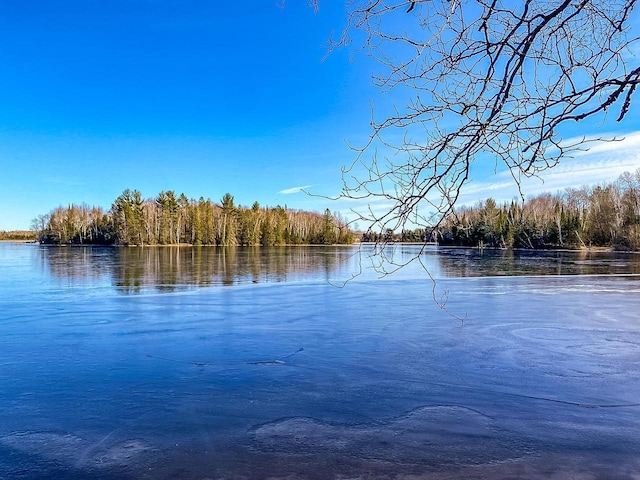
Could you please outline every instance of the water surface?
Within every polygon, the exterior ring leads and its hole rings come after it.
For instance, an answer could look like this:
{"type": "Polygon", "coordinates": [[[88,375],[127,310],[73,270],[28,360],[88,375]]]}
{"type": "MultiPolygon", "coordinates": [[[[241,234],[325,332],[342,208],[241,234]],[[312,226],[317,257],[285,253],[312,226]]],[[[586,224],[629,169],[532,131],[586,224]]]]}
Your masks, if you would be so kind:
{"type": "Polygon", "coordinates": [[[385,254],[398,265],[419,254],[420,260],[387,277],[370,268],[372,247],[218,248],[72,248],[3,243],[0,252],[0,478],[16,479],[411,478],[517,478],[638,479],[640,464],[640,257],[635,254],[498,251],[430,248],[420,254],[419,246],[398,246],[385,254]]]}

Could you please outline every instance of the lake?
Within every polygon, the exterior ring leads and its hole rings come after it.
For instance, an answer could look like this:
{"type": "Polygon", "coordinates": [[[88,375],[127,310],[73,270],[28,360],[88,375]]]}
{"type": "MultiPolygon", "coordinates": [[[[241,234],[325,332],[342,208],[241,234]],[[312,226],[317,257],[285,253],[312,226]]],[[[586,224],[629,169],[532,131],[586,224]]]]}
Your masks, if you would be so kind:
{"type": "Polygon", "coordinates": [[[0,242],[0,479],[511,479],[640,479],[640,255],[602,252],[532,252],[448,249],[402,245],[384,250],[387,262],[399,265],[418,258],[393,274],[383,275],[373,246],[262,248],[167,247],[149,248],[51,247],[0,242]]]}

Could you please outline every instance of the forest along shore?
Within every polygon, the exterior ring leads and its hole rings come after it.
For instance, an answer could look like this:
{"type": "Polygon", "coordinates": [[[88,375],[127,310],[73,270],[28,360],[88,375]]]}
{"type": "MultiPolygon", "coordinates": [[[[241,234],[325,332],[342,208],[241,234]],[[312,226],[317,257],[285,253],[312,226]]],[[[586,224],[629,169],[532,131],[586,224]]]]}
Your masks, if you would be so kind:
{"type": "Polygon", "coordinates": [[[313,244],[331,245],[353,243],[354,236],[343,217],[326,209],[323,213],[295,210],[284,207],[261,207],[257,201],[251,207],[237,206],[232,195],[228,193],[222,197],[220,203],[215,203],[208,199],[189,199],[183,194],[177,195],[172,191],[162,192],[154,198],[143,199],[139,191],[126,189],[114,202],[110,210],[105,212],[102,208],[83,204],[58,207],[45,215],[41,215],[33,221],[39,242],[47,244],[150,245],[173,245],[177,244],[231,246],[263,246],[313,244]]]}
{"type": "Polygon", "coordinates": [[[25,242],[25,243],[37,241],[37,233],[33,231],[0,231],[0,242],[25,242]]]}

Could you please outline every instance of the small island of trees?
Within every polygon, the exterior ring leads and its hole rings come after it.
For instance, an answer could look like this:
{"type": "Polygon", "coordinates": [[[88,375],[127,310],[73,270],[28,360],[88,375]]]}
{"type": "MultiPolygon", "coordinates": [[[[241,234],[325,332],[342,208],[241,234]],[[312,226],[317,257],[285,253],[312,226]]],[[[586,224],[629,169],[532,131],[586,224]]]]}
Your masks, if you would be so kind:
{"type": "Polygon", "coordinates": [[[143,199],[139,191],[126,189],[113,203],[110,210],[105,212],[102,208],[83,204],[57,207],[47,214],[38,216],[33,222],[33,228],[40,243],[49,244],[152,245],[172,245],[263,246],[309,244],[353,244],[354,236],[343,219],[327,210],[323,214],[280,207],[262,207],[256,202],[250,207],[236,206],[232,195],[228,193],[223,196],[219,204],[207,199],[189,199],[183,194],[177,195],[172,191],[163,191],[154,198],[143,199]]]}

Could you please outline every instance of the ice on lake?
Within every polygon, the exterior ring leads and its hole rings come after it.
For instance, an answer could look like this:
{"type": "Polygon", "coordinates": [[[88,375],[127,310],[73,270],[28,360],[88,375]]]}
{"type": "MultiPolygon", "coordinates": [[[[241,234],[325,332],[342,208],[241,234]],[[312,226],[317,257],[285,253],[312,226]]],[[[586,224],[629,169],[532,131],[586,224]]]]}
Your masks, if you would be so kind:
{"type": "MultiPolygon", "coordinates": [[[[369,269],[371,247],[314,247],[245,249],[195,248],[50,248],[34,245],[0,244],[0,478],[32,479],[405,478],[517,478],[638,479],[640,470],[640,261],[639,255],[587,252],[528,252],[428,248],[420,257],[436,281],[435,285],[416,262],[387,277],[369,269]],[[441,309],[434,297],[447,303],[441,309]]],[[[399,264],[419,253],[417,246],[399,246],[386,253],[399,264]]]]}

